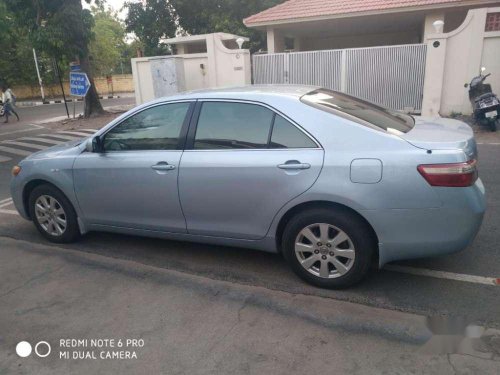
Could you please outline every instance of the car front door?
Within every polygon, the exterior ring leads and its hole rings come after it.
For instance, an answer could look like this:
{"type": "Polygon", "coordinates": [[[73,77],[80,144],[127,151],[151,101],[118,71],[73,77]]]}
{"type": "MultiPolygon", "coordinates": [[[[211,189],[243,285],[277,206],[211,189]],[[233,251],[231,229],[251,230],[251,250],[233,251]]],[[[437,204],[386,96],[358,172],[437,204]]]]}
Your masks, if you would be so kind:
{"type": "Polygon", "coordinates": [[[122,227],[160,231],[186,233],[185,221],[179,201],[178,186],[178,177],[179,165],[190,116],[194,107],[195,102],[176,102],[151,106],[127,118],[100,137],[101,149],[97,152],[84,152],[76,160],[74,166],[74,183],[77,199],[86,222],[92,225],[122,227]]]}
{"type": "Polygon", "coordinates": [[[188,233],[192,234],[247,239],[258,239],[265,236],[275,215],[287,202],[301,194],[313,185],[321,170],[323,161],[323,151],[316,141],[295,124],[265,105],[238,101],[207,101],[198,101],[193,117],[185,150],[182,157],[179,175],[179,189],[181,202],[187,223],[188,233]]]}

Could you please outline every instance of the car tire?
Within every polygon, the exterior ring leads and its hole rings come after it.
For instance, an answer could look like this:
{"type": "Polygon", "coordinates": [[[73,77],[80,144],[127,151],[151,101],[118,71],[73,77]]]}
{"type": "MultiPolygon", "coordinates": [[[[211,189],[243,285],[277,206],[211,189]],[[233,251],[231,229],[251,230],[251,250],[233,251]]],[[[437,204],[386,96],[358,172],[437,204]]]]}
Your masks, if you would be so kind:
{"type": "Polygon", "coordinates": [[[344,209],[312,209],[298,214],[291,218],[284,229],[282,245],[283,255],[295,273],[306,282],[322,288],[335,289],[345,288],[354,285],[365,277],[369,270],[372,258],[376,251],[377,242],[372,230],[366,222],[356,215],[344,209]],[[314,238],[316,243],[310,240],[314,238]]]}
{"type": "Polygon", "coordinates": [[[29,208],[30,216],[38,231],[48,240],[55,243],[70,243],[75,241],[80,237],[80,233],[76,213],[71,203],[61,191],[52,185],[46,184],[37,187],[32,191],[29,197],[29,208]]]}

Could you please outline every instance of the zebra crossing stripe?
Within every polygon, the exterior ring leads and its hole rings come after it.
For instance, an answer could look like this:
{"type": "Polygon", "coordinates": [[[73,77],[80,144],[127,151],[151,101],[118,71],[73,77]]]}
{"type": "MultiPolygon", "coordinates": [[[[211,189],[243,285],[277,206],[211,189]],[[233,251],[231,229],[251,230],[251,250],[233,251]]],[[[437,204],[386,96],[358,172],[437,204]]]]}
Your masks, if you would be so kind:
{"type": "Polygon", "coordinates": [[[88,132],[93,134],[97,132],[98,129],[78,129],[78,131],[88,132]]]}
{"type": "Polygon", "coordinates": [[[68,141],[80,139],[81,137],[70,136],[66,135],[62,135],[55,133],[53,134],[43,134],[40,136],[47,137],[56,138],[62,139],[68,141]]]}
{"type": "Polygon", "coordinates": [[[63,134],[79,136],[87,137],[91,134],[79,132],[65,131],[62,131],[57,133],[58,134],[63,134]]]}
{"type": "Polygon", "coordinates": [[[0,155],[0,162],[6,162],[12,160],[12,158],[8,157],[7,157],[0,155]]]}
{"type": "Polygon", "coordinates": [[[4,203],[12,201],[12,198],[5,198],[7,199],[0,200],[0,205],[2,205],[4,203]]]}
{"type": "Polygon", "coordinates": [[[11,200],[9,200],[0,204],[0,208],[3,208],[9,206],[13,204],[13,201],[11,200]]]}
{"type": "Polygon", "coordinates": [[[3,151],[11,154],[24,156],[28,156],[32,154],[32,152],[18,149],[2,146],[0,146],[0,151],[3,151]]]}
{"type": "Polygon", "coordinates": [[[34,141],[51,145],[57,145],[65,141],[49,139],[36,137],[25,137],[18,140],[23,141],[34,141]]]}
{"type": "Polygon", "coordinates": [[[21,146],[23,147],[30,148],[38,150],[43,150],[50,146],[47,145],[47,146],[38,145],[30,143],[26,143],[17,141],[4,141],[0,143],[3,144],[5,144],[21,146]]]}

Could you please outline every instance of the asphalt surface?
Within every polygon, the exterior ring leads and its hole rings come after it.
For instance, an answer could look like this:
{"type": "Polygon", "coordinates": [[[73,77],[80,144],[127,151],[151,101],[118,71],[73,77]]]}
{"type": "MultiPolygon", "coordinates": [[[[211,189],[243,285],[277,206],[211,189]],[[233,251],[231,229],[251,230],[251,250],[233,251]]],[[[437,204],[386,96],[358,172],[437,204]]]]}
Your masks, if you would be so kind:
{"type": "MultiPolygon", "coordinates": [[[[46,105],[42,105],[30,107],[20,107],[16,109],[20,117],[19,123],[15,118],[9,117],[9,124],[3,124],[4,118],[0,118],[0,140],[4,132],[16,130],[19,126],[23,126],[56,117],[61,116],[67,116],[64,104],[48,104],[46,105]]],[[[110,106],[131,104],[135,104],[135,98],[128,96],[114,99],[105,99],[101,100],[102,106],[110,106]]],[[[75,102],[75,113],[78,114],[83,111],[83,102],[75,102]]],[[[73,116],[73,103],[67,103],[70,115],[73,116]]]]}
{"type": "MultiPolygon", "coordinates": [[[[240,284],[296,294],[317,296],[335,300],[349,301],[371,306],[426,315],[446,315],[466,317],[469,321],[500,328],[500,286],[486,285],[392,272],[387,270],[373,270],[365,281],[356,287],[342,291],[323,290],[305,284],[293,274],[280,256],[249,250],[226,247],[202,245],[103,233],[89,233],[78,244],[55,246],[76,253],[93,253],[113,259],[131,261],[144,265],[240,284]]],[[[499,205],[500,183],[500,145],[479,145],[480,175],[487,189],[488,208],[482,228],[474,243],[466,250],[460,253],[441,257],[398,263],[406,266],[488,277],[500,277],[499,227],[500,215],[499,205]]],[[[0,236],[54,247],[39,236],[32,224],[15,215],[0,214],[0,236]]],[[[26,122],[16,127],[0,127],[0,140],[11,139],[44,133],[44,129],[35,129],[26,122]]],[[[22,156],[0,164],[0,201],[9,197],[8,186],[11,168],[22,156]]],[[[60,115],[61,106],[54,105],[28,109],[20,114],[26,119],[47,116],[60,115]]]]}

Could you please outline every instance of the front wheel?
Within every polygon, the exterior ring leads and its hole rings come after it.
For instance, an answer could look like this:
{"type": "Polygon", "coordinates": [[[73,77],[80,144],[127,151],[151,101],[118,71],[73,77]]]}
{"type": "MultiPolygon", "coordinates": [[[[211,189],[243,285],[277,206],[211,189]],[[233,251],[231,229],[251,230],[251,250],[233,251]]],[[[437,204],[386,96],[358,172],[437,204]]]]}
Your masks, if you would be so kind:
{"type": "Polygon", "coordinates": [[[287,225],[284,232],[282,246],[285,257],[296,274],[304,280],[316,286],[333,289],[348,287],[360,281],[368,272],[373,254],[376,250],[376,241],[369,226],[360,217],[346,210],[314,209],[299,214],[292,218],[287,225]]]}
{"type": "Polygon", "coordinates": [[[31,192],[29,199],[29,206],[30,216],[39,232],[47,239],[52,242],[59,243],[65,243],[74,242],[80,235],[76,213],[71,203],[61,191],[51,185],[40,185],[31,192]]]}

